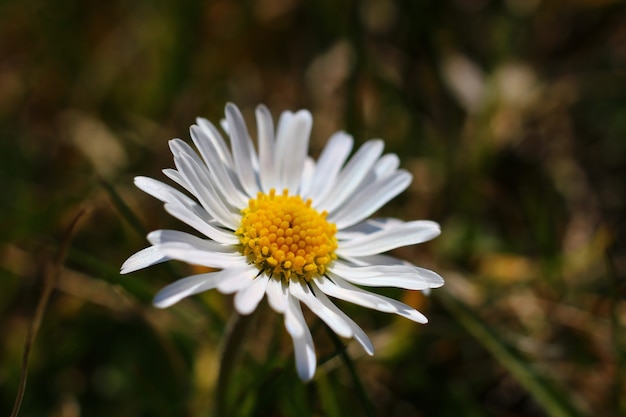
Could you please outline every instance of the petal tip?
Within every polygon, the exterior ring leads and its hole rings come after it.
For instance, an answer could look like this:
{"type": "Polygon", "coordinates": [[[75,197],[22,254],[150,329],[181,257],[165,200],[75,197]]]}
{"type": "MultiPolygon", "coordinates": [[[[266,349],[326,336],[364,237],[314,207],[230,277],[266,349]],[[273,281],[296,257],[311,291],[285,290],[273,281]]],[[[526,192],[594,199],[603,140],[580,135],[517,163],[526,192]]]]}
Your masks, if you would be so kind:
{"type": "Polygon", "coordinates": [[[167,298],[161,299],[160,300],[157,293],[157,295],[153,300],[153,306],[160,309],[164,309],[169,307],[174,304],[175,304],[176,301],[167,298]]]}

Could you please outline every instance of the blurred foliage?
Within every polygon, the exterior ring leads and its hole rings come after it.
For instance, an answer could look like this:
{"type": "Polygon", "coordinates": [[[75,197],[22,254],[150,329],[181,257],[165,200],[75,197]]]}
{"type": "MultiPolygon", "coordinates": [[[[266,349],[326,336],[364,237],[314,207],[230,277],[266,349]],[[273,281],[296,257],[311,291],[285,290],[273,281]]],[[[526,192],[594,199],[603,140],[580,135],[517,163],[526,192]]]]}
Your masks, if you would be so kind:
{"type": "Polygon", "coordinates": [[[348,305],[341,305],[371,334],[377,352],[373,359],[346,345],[370,402],[365,403],[322,325],[310,317],[321,365],[312,384],[296,380],[290,341],[277,314],[264,307],[256,314],[236,362],[225,400],[233,416],[340,416],[346,414],[392,416],[626,416],[626,224],[626,6],[613,0],[366,0],[152,1],[0,0],[0,226],[0,328],[0,414],[9,415],[18,390],[24,342],[52,264],[61,268],[32,348],[21,416],[209,416],[214,408],[220,348],[232,308],[232,298],[209,292],[161,312],[149,304],[157,289],[191,271],[185,264],[162,265],[127,276],[118,276],[119,264],[146,244],[143,230],[181,227],[154,201],[131,185],[135,174],[163,178],[159,170],[172,165],[167,139],[186,136],[196,115],[219,121],[226,101],[236,102],[252,122],[254,105],[263,102],[274,112],[306,107],[314,113],[313,148],[317,153],[331,133],[344,128],[360,142],[379,135],[415,176],[412,187],[382,211],[388,216],[435,219],[442,224],[443,235],[432,243],[399,250],[397,254],[441,273],[448,283],[427,298],[417,293],[388,292],[421,309],[431,320],[426,326],[348,305]],[[87,211],[69,242],[63,238],[72,219],[81,209],[87,211]],[[56,258],[63,243],[70,244],[66,257],[56,258]]]}

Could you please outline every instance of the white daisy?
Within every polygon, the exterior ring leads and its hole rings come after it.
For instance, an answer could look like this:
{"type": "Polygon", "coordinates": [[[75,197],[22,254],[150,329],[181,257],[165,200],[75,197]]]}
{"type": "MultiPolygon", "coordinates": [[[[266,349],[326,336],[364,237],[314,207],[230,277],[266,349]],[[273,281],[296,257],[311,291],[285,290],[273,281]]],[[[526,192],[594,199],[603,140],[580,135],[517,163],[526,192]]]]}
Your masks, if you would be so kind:
{"type": "Polygon", "coordinates": [[[316,370],[316,357],[312,337],[301,308],[303,303],[341,337],[355,339],[369,355],[373,355],[373,346],[364,331],[331,301],[328,296],[384,312],[394,313],[419,323],[426,323],[427,319],[418,311],[396,300],[367,291],[360,287],[397,287],[412,290],[425,290],[442,286],[444,280],[436,273],[382,253],[399,247],[428,241],[441,233],[438,224],[431,221],[402,221],[395,219],[367,219],[378,209],[408,187],[412,179],[411,174],[399,168],[399,158],[394,154],[383,155],[383,142],[377,139],[366,142],[348,159],[353,146],[353,138],[342,131],[333,135],[316,162],[307,154],[313,116],[306,110],[282,113],[275,131],[271,115],[265,105],[256,108],[257,148],[253,144],[240,111],[234,104],[227,104],[223,126],[229,137],[230,148],[216,127],[205,119],[198,119],[189,131],[197,152],[179,138],[169,141],[176,169],[164,169],[164,174],[185,190],[186,194],[162,182],[146,177],[135,177],[135,184],[144,191],[162,201],[170,214],[198,231],[202,237],[175,230],[157,230],[147,235],[151,246],[131,256],[120,269],[124,274],[172,259],[219,270],[186,277],[167,286],[154,297],[155,306],[165,308],[188,296],[211,289],[234,294],[234,306],[243,315],[253,312],[265,295],[273,310],[284,315],[285,326],[293,341],[297,370],[301,379],[310,380],[316,370]]]}

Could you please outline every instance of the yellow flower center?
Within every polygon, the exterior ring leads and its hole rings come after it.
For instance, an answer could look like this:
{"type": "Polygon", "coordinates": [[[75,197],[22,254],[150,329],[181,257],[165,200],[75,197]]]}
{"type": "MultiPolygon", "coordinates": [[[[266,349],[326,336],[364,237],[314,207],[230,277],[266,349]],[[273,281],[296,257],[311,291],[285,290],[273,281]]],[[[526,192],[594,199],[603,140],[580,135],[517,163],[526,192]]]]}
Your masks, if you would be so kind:
{"type": "Polygon", "coordinates": [[[320,213],[311,206],[311,200],[303,201],[300,196],[288,196],[288,190],[284,190],[282,195],[277,195],[273,188],[268,194],[258,193],[257,198],[250,199],[248,207],[242,210],[241,224],[236,233],[242,245],[242,253],[262,271],[278,279],[303,279],[307,281],[324,274],[330,262],[336,258],[335,252],[337,248],[336,225],[326,220],[327,212],[320,213]]]}

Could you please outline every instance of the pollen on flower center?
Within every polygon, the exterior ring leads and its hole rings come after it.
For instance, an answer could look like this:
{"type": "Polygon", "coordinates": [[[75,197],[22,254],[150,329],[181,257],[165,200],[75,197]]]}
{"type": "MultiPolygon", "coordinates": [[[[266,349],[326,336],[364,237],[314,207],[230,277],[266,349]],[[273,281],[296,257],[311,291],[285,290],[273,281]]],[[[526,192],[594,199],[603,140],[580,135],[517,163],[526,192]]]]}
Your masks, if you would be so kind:
{"type": "Polygon", "coordinates": [[[336,258],[335,252],[337,248],[336,225],[326,220],[327,213],[318,211],[311,207],[311,200],[303,201],[299,195],[289,196],[288,190],[284,190],[282,195],[276,195],[274,188],[268,194],[258,193],[257,198],[250,199],[248,207],[242,210],[241,224],[236,233],[242,245],[242,253],[261,270],[278,279],[303,279],[308,281],[317,276],[324,274],[330,262],[336,258]]]}

